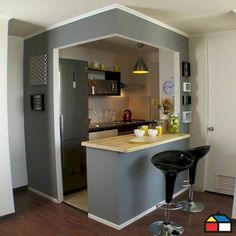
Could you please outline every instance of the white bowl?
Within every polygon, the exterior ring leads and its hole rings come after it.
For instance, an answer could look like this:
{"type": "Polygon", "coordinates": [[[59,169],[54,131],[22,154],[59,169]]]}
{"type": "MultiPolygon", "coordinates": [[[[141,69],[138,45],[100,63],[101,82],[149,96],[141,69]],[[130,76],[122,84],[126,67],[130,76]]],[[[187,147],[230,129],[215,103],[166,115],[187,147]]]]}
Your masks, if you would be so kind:
{"type": "Polygon", "coordinates": [[[134,132],[135,136],[140,137],[144,136],[145,130],[139,129],[134,129],[134,132]]]}
{"type": "Polygon", "coordinates": [[[148,129],[148,135],[152,137],[156,136],[158,134],[158,130],[154,129],[148,129]]]}

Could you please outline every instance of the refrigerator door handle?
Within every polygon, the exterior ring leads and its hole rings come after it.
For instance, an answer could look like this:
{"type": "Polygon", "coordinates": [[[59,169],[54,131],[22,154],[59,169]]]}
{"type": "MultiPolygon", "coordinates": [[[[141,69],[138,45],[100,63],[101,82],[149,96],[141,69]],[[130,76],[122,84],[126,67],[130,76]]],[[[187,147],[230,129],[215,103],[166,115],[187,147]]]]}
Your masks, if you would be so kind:
{"type": "Polygon", "coordinates": [[[76,72],[73,72],[73,79],[72,86],[75,90],[77,86],[76,76],[77,78],[76,72]]]}
{"type": "Polygon", "coordinates": [[[60,114],[60,127],[61,139],[63,139],[63,136],[64,132],[63,134],[64,130],[64,125],[63,114],[60,114]]]}

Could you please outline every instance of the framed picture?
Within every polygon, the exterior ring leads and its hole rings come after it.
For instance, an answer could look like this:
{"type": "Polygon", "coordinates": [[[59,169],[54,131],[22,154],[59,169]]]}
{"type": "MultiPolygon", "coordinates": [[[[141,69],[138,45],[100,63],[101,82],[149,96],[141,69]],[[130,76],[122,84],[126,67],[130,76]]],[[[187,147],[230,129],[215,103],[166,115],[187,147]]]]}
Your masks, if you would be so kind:
{"type": "Polygon", "coordinates": [[[36,111],[44,111],[45,107],[44,106],[44,94],[35,94],[31,95],[31,110],[36,111]]]}
{"type": "Polygon", "coordinates": [[[191,96],[182,96],[182,105],[190,105],[191,103],[191,96]]]}
{"type": "Polygon", "coordinates": [[[190,71],[190,63],[185,61],[183,61],[182,64],[182,76],[185,77],[189,77],[191,72],[190,71]]]}
{"type": "Polygon", "coordinates": [[[185,123],[191,123],[192,119],[192,112],[190,111],[184,111],[182,114],[182,122],[185,123]]]}
{"type": "Polygon", "coordinates": [[[191,83],[185,82],[183,84],[183,92],[191,92],[191,83]]]}

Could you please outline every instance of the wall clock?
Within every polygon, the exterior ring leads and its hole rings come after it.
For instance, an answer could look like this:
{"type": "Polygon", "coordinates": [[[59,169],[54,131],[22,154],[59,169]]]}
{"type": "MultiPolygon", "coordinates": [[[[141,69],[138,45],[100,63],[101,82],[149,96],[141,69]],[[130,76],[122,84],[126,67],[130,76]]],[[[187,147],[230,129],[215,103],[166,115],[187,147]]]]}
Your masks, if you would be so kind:
{"type": "Polygon", "coordinates": [[[163,89],[165,94],[170,96],[174,96],[174,81],[172,80],[166,80],[163,85],[163,89]]]}

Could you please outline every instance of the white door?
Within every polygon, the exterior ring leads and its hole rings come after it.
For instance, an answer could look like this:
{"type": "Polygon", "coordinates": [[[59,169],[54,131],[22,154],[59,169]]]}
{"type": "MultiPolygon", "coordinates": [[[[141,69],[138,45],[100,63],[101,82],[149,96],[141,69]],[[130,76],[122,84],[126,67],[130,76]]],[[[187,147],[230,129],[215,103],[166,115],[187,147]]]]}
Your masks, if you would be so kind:
{"type": "Polygon", "coordinates": [[[226,36],[222,37],[208,38],[208,57],[209,79],[209,98],[208,137],[208,141],[211,145],[211,149],[207,158],[207,171],[206,190],[220,193],[233,195],[234,190],[236,171],[236,36],[226,36]],[[214,130],[212,131],[209,129],[211,126],[214,130]]]}

